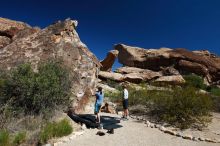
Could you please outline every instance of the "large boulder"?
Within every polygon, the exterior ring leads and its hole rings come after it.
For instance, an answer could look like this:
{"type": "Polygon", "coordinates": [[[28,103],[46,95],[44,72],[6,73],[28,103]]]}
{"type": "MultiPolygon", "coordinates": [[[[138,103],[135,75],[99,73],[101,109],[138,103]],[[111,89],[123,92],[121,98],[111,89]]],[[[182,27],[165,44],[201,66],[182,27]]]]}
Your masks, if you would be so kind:
{"type": "Polygon", "coordinates": [[[124,78],[124,76],[123,75],[119,73],[109,72],[104,71],[100,71],[99,74],[99,78],[105,80],[109,80],[107,79],[119,82],[122,82],[124,78]]]}
{"type": "Polygon", "coordinates": [[[165,76],[176,75],[180,75],[180,72],[172,66],[168,67],[164,67],[166,68],[161,67],[161,73],[165,76]]]}
{"type": "Polygon", "coordinates": [[[206,76],[208,73],[208,69],[203,65],[198,63],[185,60],[180,60],[178,66],[179,66],[179,70],[181,70],[183,72],[192,72],[202,76],[206,76]]]}
{"type": "Polygon", "coordinates": [[[5,69],[9,70],[13,68],[22,63],[30,62],[33,68],[36,72],[38,69],[38,63],[49,60],[58,59],[62,61],[64,65],[69,68],[71,73],[73,76],[73,83],[71,91],[72,91],[74,99],[72,105],[76,112],[80,112],[88,97],[94,93],[96,84],[96,79],[98,72],[99,68],[101,65],[99,61],[90,51],[85,44],[82,43],[76,31],[77,21],[67,19],[64,21],[60,21],[43,29],[33,28],[23,23],[13,21],[5,19],[0,18],[0,34],[14,40],[9,44],[0,49],[0,69],[5,69]],[[7,20],[7,25],[5,24],[7,20]]]}
{"type": "Polygon", "coordinates": [[[174,75],[170,76],[164,76],[160,77],[153,82],[159,83],[163,83],[176,85],[180,85],[184,83],[185,83],[185,81],[181,75],[174,75]]]}
{"type": "Polygon", "coordinates": [[[193,73],[200,75],[207,79],[210,83],[218,82],[220,79],[220,58],[216,55],[212,54],[207,51],[196,51],[192,52],[185,49],[172,49],[168,48],[154,49],[143,49],[143,48],[127,46],[123,44],[117,44],[119,45],[115,45],[115,49],[119,51],[118,58],[119,62],[126,66],[139,68],[152,70],[155,71],[161,71],[162,68],[172,67],[182,74],[186,74],[193,73]]]}
{"type": "Polygon", "coordinates": [[[106,79],[113,80],[119,82],[125,82],[125,81],[134,83],[147,82],[155,79],[162,76],[163,75],[159,72],[156,72],[144,69],[142,69],[131,67],[121,67],[116,70],[116,72],[112,72],[102,71],[99,72],[99,78],[103,80],[108,80],[106,79]]]}
{"type": "Polygon", "coordinates": [[[168,52],[169,51],[172,49],[164,48],[158,50],[156,49],[151,49],[147,50],[142,48],[134,47],[127,46],[122,44],[117,44],[119,45],[115,45],[115,49],[119,51],[118,58],[119,62],[126,66],[135,67],[144,69],[148,69],[152,70],[159,71],[161,66],[168,66],[172,63],[168,62],[170,57],[168,52]]]}
{"type": "Polygon", "coordinates": [[[152,73],[150,74],[158,73],[147,69],[143,69],[134,67],[123,66],[125,67],[120,67],[115,70],[115,72],[122,73],[122,74],[135,73],[152,73]]]}
{"type": "Polygon", "coordinates": [[[122,67],[118,68],[115,72],[119,73],[124,74],[124,81],[130,81],[128,82],[138,83],[144,81],[150,81],[159,77],[162,76],[161,72],[157,72],[146,69],[137,68],[133,67],[122,67]]]}
{"type": "Polygon", "coordinates": [[[116,50],[113,50],[109,51],[105,59],[101,61],[102,67],[99,69],[102,71],[111,71],[112,69],[113,63],[114,65],[115,59],[116,59],[118,55],[118,51],[116,50]]]}

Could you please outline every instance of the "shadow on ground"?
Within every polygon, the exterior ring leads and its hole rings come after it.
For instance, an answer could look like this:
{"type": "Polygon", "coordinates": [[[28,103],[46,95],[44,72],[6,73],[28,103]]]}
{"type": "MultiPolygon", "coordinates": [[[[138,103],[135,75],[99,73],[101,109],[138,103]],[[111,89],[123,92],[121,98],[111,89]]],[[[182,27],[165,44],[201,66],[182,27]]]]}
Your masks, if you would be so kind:
{"type": "MultiPolygon", "coordinates": [[[[78,123],[85,124],[87,128],[98,128],[100,125],[97,123],[95,121],[96,118],[95,115],[91,114],[72,114],[72,113],[67,115],[73,120],[78,123]]],[[[101,124],[103,125],[103,129],[106,129],[107,130],[120,128],[123,126],[119,125],[120,121],[120,118],[108,116],[101,116],[101,124]]]]}

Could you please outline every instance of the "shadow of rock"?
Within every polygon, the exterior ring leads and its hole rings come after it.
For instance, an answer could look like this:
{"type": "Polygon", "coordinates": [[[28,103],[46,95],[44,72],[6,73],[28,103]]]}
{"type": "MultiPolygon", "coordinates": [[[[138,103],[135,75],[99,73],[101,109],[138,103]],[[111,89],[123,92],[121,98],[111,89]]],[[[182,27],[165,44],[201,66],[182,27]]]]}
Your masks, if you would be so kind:
{"type": "MultiPolygon", "coordinates": [[[[91,114],[78,114],[68,113],[68,115],[71,119],[77,123],[85,124],[87,128],[99,128],[100,126],[100,124],[96,123],[95,120],[96,119],[95,115],[91,114]]],[[[119,125],[120,121],[120,118],[108,116],[101,116],[101,124],[103,125],[103,129],[110,130],[110,129],[114,129],[122,127],[123,126],[119,125]]]]}

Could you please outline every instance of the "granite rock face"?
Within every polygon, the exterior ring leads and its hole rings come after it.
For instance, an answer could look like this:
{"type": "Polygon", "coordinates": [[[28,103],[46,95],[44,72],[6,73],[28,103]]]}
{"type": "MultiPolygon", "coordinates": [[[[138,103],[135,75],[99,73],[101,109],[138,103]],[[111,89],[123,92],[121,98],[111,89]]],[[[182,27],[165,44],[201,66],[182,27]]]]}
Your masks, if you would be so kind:
{"type": "Polygon", "coordinates": [[[43,29],[33,28],[26,24],[21,22],[18,22],[2,18],[0,18],[0,68],[9,70],[13,68],[22,63],[30,62],[34,70],[37,71],[39,62],[45,61],[53,59],[57,59],[62,60],[63,64],[70,69],[72,75],[74,76],[72,88],[73,97],[76,97],[72,104],[73,109],[77,112],[81,112],[80,111],[87,98],[94,92],[96,84],[96,80],[98,73],[99,69],[101,65],[99,61],[89,50],[86,45],[82,43],[76,31],[77,21],[67,19],[64,21],[60,21],[47,27],[43,29]],[[4,43],[2,43],[4,39],[4,43]]]}

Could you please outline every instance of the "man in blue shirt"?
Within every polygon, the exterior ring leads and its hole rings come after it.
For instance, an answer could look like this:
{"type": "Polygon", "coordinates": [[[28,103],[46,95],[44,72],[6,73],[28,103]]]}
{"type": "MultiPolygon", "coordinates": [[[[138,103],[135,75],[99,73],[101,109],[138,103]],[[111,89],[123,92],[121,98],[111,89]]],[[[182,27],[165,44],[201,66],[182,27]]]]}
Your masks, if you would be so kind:
{"type": "Polygon", "coordinates": [[[104,97],[104,93],[102,91],[102,87],[98,87],[98,90],[95,95],[96,97],[95,107],[95,111],[94,112],[97,117],[96,118],[96,122],[99,123],[100,123],[100,117],[99,112],[103,102],[104,97]]]}

